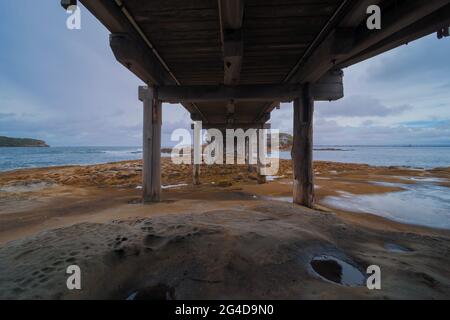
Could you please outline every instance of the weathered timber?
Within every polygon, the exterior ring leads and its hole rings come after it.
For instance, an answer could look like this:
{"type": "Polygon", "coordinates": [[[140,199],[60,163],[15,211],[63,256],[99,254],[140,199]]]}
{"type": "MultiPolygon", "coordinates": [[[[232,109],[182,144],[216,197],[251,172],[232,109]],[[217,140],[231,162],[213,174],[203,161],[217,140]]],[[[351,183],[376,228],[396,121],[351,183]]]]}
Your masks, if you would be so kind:
{"type": "MultiPolygon", "coordinates": [[[[283,84],[279,85],[261,84],[263,85],[214,86],[210,85],[200,86],[163,86],[159,87],[159,98],[164,101],[172,103],[187,102],[203,102],[222,101],[229,102],[230,100],[237,101],[267,101],[290,102],[299,96],[300,89],[300,85],[292,84],[283,84]]],[[[336,100],[343,97],[342,71],[338,70],[330,74],[311,88],[315,100],[336,100]]]]}
{"type": "Polygon", "coordinates": [[[143,198],[143,202],[159,202],[161,198],[161,134],[162,114],[161,103],[157,98],[157,91],[151,87],[143,87],[139,87],[139,98],[143,103],[143,180],[142,178],[143,198]]]}
{"type": "Polygon", "coordinates": [[[314,101],[312,95],[310,84],[305,84],[301,91],[301,97],[294,101],[294,124],[293,131],[294,135],[293,142],[293,171],[294,175],[293,188],[293,202],[313,209],[315,199],[314,192],[313,154],[313,123],[314,101]]]}
{"type": "Polygon", "coordinates": [[[234,85],[239,83],[242,65],[244,46],[243,42],[242,27],[244,12],[244,0],[218,0],[219,15],[219,19],[221,30],[221,38],[224,63],[224,85],[234,85]]]}

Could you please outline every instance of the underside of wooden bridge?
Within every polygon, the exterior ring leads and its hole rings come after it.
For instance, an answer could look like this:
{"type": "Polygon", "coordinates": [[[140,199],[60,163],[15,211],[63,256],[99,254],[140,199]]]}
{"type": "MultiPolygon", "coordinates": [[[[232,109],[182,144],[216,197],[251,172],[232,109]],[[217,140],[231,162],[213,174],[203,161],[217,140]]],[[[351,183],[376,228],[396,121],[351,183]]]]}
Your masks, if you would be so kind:
{"type": "MultiPolygon", "coordinates": [[[[193,121],[203,121],[203,128],[260,128],[270,120],[270,112],[282,102],[294,101],[294,146],[293,150],[294,178],[294,202],[311,207],[314,203],[314,186],[312,164],[312,125],[314,101],[333,101],[343,97],[343,76],[342,69],[404,44],[448,27],[450,23],[450,0],[229,0],[79,0],[111,33],[110,45],[117,60],[148,85],[140,90],[140,98],[144,103],[144,200],[157,202],[160,198],[160,152],[161,102],[181,103],[189,112],[193,121]],[[366,23],[368,16],[367,9],[371,4],[381,7],[381,30],[369,30],[366,23]]],[[[64,7],[76,4],[76,0],[61,0],[64,7]]]]}

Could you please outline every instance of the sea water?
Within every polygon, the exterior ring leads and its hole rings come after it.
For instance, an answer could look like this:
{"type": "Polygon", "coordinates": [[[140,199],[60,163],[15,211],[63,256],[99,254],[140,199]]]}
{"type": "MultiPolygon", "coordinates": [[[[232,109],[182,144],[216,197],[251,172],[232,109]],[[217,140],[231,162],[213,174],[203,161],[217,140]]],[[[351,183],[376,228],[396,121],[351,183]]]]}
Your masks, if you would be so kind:
{"type": "Polygon", "coordinates": [[[0,171],[6,171],[25,168],[31,168],[55,166],[74,165],[84,165],[104,163],[128,160],[142,159],[142,149],[138,147],[52,147],[50,148],[0,148],[0,171]]]}
{"type": "MultiPolygon", "coordinates": [[[[377,215],[400,222],[440,228],[450,229],[450,189],[432,179],[418,179],[416,185],[402,184],[404,191],[375,195],[343,195],[324,199],[325,204],[331,207],[356,212],[363,212],[377,215]]],[[[52,147],[50,148],[0,148],[0,171],[7,171],[16,169],[70,165],[86,165],[138,159],[142,159],[142,148],[138,147],[52,147]]],[[[350,163],[363,163],[375,166],[401,166],[415,168],[423,168],[450,167],[450,147],[372,147],[350,146],[337,147],[321,146],[314,151],[314,159],[319,160],[350,163]]],[[[280,152],[280,158],[290,159],[290,152],[280,152]]],[[[292,201],[292,197],[289,197],[281,201],[292,201]]]]}
{"type": "MultiPolygon", "coordinates": [[[[368,164],[372,166],[394,166],[416,168],[423,168],[427,169],[441,167],[450,167],[450,146],[444,147],[431,146],[421,147],[412,147],[406,146],[402,147],[384,146],[317,146],[314,152],[314,160],[350,163],[368,164]]],[[[290,152],[280,152],[280,158],[287,159],[291,158],[290,152]]]]}
{"type": "MultiPolygon", "coordinates": [[[[52,147],[50,148],[0,148],[0,171],[5,171],[17,169],[67,165],[84,165],[105,163],[118,161],[142,159],[142,147],[52,147]]],[[[350,146],[318,146],[314,152],[314,159],[317,160],[350,163],[362,163],[377,166],[402,166],[416,168],[423,168],[450,167],[450,147],[372,147],[350,146]]],[[[290,159],[290,152],[280,152],[280,159],[290,159]]]]}

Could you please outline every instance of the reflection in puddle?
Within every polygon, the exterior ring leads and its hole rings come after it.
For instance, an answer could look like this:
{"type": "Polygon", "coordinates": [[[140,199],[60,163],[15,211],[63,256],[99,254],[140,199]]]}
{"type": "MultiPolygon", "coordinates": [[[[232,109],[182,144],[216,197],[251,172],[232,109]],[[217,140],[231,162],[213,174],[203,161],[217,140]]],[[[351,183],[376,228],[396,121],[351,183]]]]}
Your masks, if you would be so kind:
{"type": "Polygon", "coordinates": [[[160,187],[163,189],[170,189],[182,187],[188,186],[188,184],[186,184],[182,183],[184,184],[168,185],[164,185],[160,187]]]}
{"type": "Polygon", "coordinates": [[[374,184],[387,186],[402,187],[405,191],[371,195],[357,195],[345,193],[338,196],[333,196],[327,197],[321,202],[325,205],[338,209],[355,212],[368,213],[381,216],[385,218],[404,223],[427,226],[437,228],[450,229],[450,193],[449,188],[422,181],[412,185],[392,183],[376,182],[374,184]]]}
{"type": "Polygon", "coordinates": [[[284,202],[293,203],[293,198],[291,197],[262,197],[263,200],[273,201],[277,201],[284,202]]]}
{"type": "Polygon", "coordinates": [[[386,243],[384,247],[385,247],[386,250],[392,253],[407,253],[412,252],[412,250],[408,248],[392,243],[386,243]]]}
{"type": "Polygon", "coordinates": [[[342,285],[347,286],[360,286],[364,285],[366,279],[362,272],[352,265],[335,257],[326,255],[322,255],[313,258],[311,262],[311,266],[316,274],[322,278],[328,281],[342,285]]]}
{"type": "Polygon", "coordinates": [[[45,182],[38,182],[30,183],[24,182],[20,182],[12,185],[8,185],[0,188],[0,192],[18,193],[29,192],[34,192],[58,186],[56,184],[45,182]]]}
{"type": "Polygon", "coordinates": [[[447,182],[447,180],[442,178],[430,177],[402,177],[403,179],[411,181],[420,182],[438,183],[447,182]]]}

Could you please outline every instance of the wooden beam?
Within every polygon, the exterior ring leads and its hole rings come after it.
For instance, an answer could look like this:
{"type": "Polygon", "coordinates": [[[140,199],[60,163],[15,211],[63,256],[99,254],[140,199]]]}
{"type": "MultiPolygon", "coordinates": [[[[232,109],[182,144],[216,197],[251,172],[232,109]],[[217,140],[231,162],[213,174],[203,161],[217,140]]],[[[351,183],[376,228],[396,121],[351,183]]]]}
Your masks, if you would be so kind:
{"type": "Polygon", "coordinates": [[[357,55],[340,63],[339,67],[342,68],[358,63],[385,52],[402,45],[407,44],[415,40],[435,32],[443,26],[450,26],[450,4],[441,9],[398,32],[369,48],[363,51],[357,55]]]}
{"type": "Polygon", "coordinates": [[[313,123],[314,101],[312,96],[311,85],[305,84],[302,90],[302,96],[294,101],[294,123],[293,132],[294,136],[293,147],[293,171],[294,175],[293,188],[293,202],[310,208],[314,208],[314,202],[315,198],[314,193],[313,151],[313,123]]]}
{"type": "MultiPolygon", "coordinates": [[[[348,29],[348,28],[353,27],[359,24],[366,14],[366,9],[369,5],[374,4],[380,0],[344,0],[334,13],[299,59],[292,69],[286,76],[283,82],[296,82],[298,77],[299,71],[311,58],[315,58],[317,61],[317,56],[322,54],[321,51],[325,51],[321,48],[325,40],[327,43],[327,49],[329,49],[329,42],[337,43],[338,39],[334,36],[334,30],[340,26],[348,29]]],[[[319,65],[316,65],[317,68],[323,68],[319,65]]],[[[325,50],[327,54],[329,50],[325,50]]]]}
{"type": "Polygon", "coordinates": [[[159,202],[161,198],[161,123],[162,118],[161,101],[158,100],[156,91],[154,88],[141,86],[139,89],[139,98],[143,103],[143,179],[142,183],[143,191],[143,202],[159,202]]]}
{"type": "MultiPolygon", "coordinates": [[[[335,101],[340,99],[344,97],[344,91],[343,78],[344,74],[341,69],[335,69],[330,71],[322,77],[319,81],[312,85],[312,89],[313,95],[315,101],[335,101]]],[[[264,108],[260,114],[259,113],[255,119],[255,122],[259,122],[263,116],[279,106],[279,102],[276,101],[268,103],[266,108],[264,108]]],[[[297,93],[300,95],[300,92],[297,93]]]]}
{"type": "Polygon", "coordinates": [[[402,5],[391,6],[393,8],[388,8],[382,12],[382,30],[367,30],[365,15],[362,21],[354,17],[350,10],[351,20],[344,18],[340,25],[331,30],[328,34],[312,52],[300,62],[295,72],[290,76],[289,81],[293,83],[298,83],[309,82],[313,83],[320,79],[327,71],[335,67],[340,63],[357,55],[361,52],[390,37],[430,14],[438,10],[450,2],[449,0],[431,0],[427,1],[419,0],[404,1],[402,5]],[[351,47],[342,52],[335,44],[339,44],[339,27],[354,28],[354,42],[351,47]]]}
{"type": "MultiPolygon", "coordinates": [[[[149,85],[175,85],[180,83],[168,69],[156,50],[150,42],[146,42],[138,31],[139,26],[132,23],[123,12],[125,7],[120,8],[114,0],[81,0],[79,1],[113,34],[110,39],[110,44],[114,54],[119,61],[141,79],[149,85]],[[124,49],[119,48],[120,44],[126,42],[124,49]]],[[[201,112],[195,104],[182,104],[191,113],[196,113],[205,122],[206,118],[201,112]]]]}
{"type": "MultiPolygon", "coordinates": [[[[270,129],[272,124],[268,123],[264,123],[260,122],[262,123],[234,123],[231,125],[228,123],[202,123],[202,128],[206,130],[211,129],[225,130],[226,129],[241,129],[245,130],[252,129],[270,129]]],[[[191,127],[193,130],[193,125],[191,127]]]]}
{"type": "Polygon", "coordinates": [[[159,98],[164,101],[172,103],[187,102],[195,102],[232,101],[291,101],[298,96],[299,89],[299,85],[251,85],[229,86],[216,85],[195,86],[163,86],[159,88],[159,98]]]}
{"type": "Polygon", "coordinates": [[[160,64],[155,61],[149,49],[141,44],[134,38],[131,35],[123,33],[110,35],[110,46],[116,59],[123,65],[130,70],[143,81],[149,85],[166,84],[176,84],[173,80],[160,64]]]}
{"type": "MultiPolygon", "coordinates": [[[[230,106],[227,109],[227,113],[234,113],[233,102],[242,101],[267,101],[288,102],[293,100],[299,96],[300,92],[300,85],[296,84],[262,84],[260,85],[216,86],[212,85],[198,86],[162,86],[158,88],[159,97],[162,101],[172,103],[228,101],[230,106]]],[[[312,90],[315,100],[327,101],[339,99],[343,97],[343,82],[342,80],[343,74],[341,70],[336,70],[327,75],[323,80],[312,86],[312,90]]]]}
{"type": "Polygon", "coordinates": [[[244,12],[244,0],[218,0],[220,26],[221,30],[221,36],[224,64],[224,85],[236,85],[239,83],[242,66],[243,52],[243,46],[242,27],[244,12]]]}
{"type": "Polygon", "coordinates": [[[401,31],[414,23],[439,10],[446,5],[450,4],[450,0],[429,0],[425,1],[421,0],[410,0],[403,2],[403,5],[393,5],[391,9],[389,10],[382,11],[382,26],[381,30],[368,30],[366,26],[360,27],[356,35],[356,39],[355,44],[350,54],[353,55],[367,49],[385,39],[401,31]]]}
{"type": "Polygon", "coordinates": [[[313,99],[316,101],[335,101],[344,98],[343,71],[340,69],[330,71],[317,82],[311,86],[312,90],[313,99]]]}
{"type": "Polygon", "coordinates": [[[136,75],[150,85],[176,84],[176,81],[161,61],[154,49],[149,46],[142,37],[134,26],[122,11],[115,1],[109,0],[79,0],[113,35],[110,39],[111,46],[116,57],[119,61],[133,72],[137,71],[136,75]],[[122,49],[118,48],[122,43],[126,47],[122,49]],[[132,67],[128,68],[128,62],[132,67]]]}

